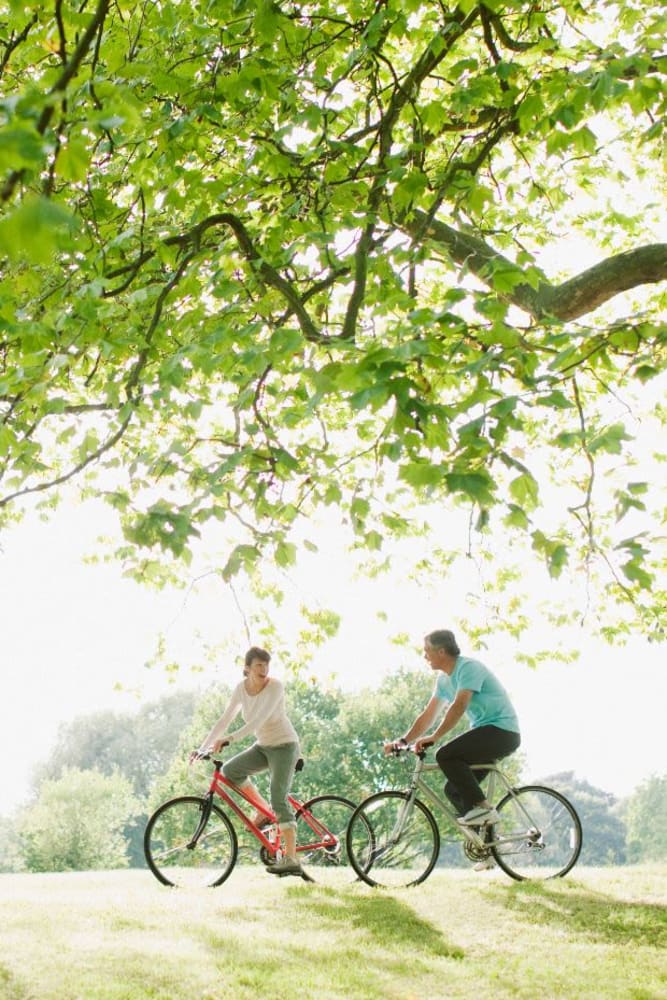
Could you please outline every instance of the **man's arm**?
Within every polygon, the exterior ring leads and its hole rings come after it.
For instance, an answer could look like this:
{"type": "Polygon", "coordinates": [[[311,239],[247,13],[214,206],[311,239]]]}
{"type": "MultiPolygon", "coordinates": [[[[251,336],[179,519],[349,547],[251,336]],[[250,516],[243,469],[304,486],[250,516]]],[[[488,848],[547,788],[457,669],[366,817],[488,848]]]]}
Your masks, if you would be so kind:
{"type": "MultiPolygon", "coordinates": [[[[424,737],[417,742],[420,744],[429,744],[438,742],[444,735],[455,727],[463,715],[470,701],[473,694],[472,690],[464,689],[457,692],[455,699],[449,706],[439,726],[429,735],[424,737]]],[[[421,750],[421,745],[416,748],[421,750]]]]}
{"type": "Polygon", "coordinates": [[[443,706],[442,700],[433,696],[421,714],[415,720],[413,724],[404,736],[405,741],[409,743],[416,739],[429,729],[433,724],[443,706]]]}
{"type": "Polygon", "coordinates": [[[417,738],[429,728],[434,722],[438,714],[442,708],[442,701],[438,698],[433,696],[428,703],[425,708],[415,720],[403,737],[398,740],[391,741],[384,744],[384,749],[385,753],[389,753],[393,750],[396,743],[408,744],[417,738]]]}

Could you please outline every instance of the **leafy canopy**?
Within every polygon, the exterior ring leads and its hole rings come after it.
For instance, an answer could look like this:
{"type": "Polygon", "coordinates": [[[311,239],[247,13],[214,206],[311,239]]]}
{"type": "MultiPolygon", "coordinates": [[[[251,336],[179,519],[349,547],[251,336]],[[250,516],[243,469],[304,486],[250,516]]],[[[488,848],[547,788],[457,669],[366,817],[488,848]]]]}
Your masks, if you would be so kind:
{"type": "Polygon", "coordinates": [[[293,563],[299,544],[316,548],[307,519],[316,508],[339,509],[359,545],[373,552],[410,529],[415,512],[463,504],[473,510],[480,551],[493,553],[499,538],[518,537],[554,577],[603,568],[610,600],[628,604],[627,627],[662,629],[665,501],[653,470],[665,415],[657,387],[664,386],[667,245],[656,240],[664,214],[667,10],[658,0],[613,0],[592,4],[514,0],[446,4],[432,0],[279,0],[114,0],[57,0],[39,5],[0,0],[0,511],[9,519],[32,494],[51,502],[64,483],[77,482],[118,509],[127,545],[119,552],[138,577],[158,584],[196,552],[199,538],[223,537],[219,568],[228,580],[269,555],[280,568],[293,563]]]}

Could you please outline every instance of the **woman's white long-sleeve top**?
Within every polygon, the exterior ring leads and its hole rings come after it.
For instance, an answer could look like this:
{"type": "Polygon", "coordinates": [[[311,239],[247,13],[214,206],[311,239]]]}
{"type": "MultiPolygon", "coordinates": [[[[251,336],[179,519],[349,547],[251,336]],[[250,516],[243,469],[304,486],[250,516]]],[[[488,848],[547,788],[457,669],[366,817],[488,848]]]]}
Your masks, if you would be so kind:
{"type": "Polygon", "coordinates": [[[283,683],[275,678],[269,678],[265,687],[255,695],[248,694],[242,681],[233,691],[229,704],[208,738],[208,742],[223,738],[232,742],[239,741],[249,734],[254,734],[258,743],[264,746],[277,746],[292,742],[298,742],[298,736],[286,713],[283,683]],[[240,710],[245,724],[228,734],[227,729],[240,710]]]}

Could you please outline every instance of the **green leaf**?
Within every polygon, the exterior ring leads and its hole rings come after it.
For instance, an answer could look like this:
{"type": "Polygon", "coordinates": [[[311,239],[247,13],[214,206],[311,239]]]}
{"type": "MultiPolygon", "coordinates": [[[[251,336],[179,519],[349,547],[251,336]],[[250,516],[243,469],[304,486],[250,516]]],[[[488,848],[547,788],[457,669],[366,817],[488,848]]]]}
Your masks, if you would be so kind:
{"type": "Polygon", "coordinates": [[[449,473],[444,476],[449,493],[463,493],[471,499],[482,506],[492,506],[495,501],[493,494],[496,485],[486,472],[474,472],[470,473],[449,473]]]}
{"type": "Polygon", "coordinates": [[[283,568],[294,565],[296,561],[297,549],[294,544],[281,541],[275,546],[274,557],[277,565],[283,568]]]}
{"type": "Polygon", "coordinates": [[[443,476],[443,472],[441,468],[435,465],[428,463],[407,463],[400,466],[399,473],[399,478],[414,487],[422,487],[435,486],[442,482],[443,476]]]}
{"type": "Polygon", "coordinates": [[[225,581],[231,580],[234,576],[238,574],[242,568],[250,569],[258,563],[261,558],[261,553],[260,549],[253,545],[242,544],[235,547],[228,558],[222,570],[222,576],[225,581]]]}
{"type": "Polygon", "coordinates": [[[632,440],[631,436],[627,434],[624,424],[617,423],[608,427],[603,431],[593,437],[588,443],[588,450],[592,453],[602,451],[613,454],[620,454],[622,450],[622,442],[632,440]]]}
{"type": "Polygon", "coordinates": [[[74,218],[66,209],[46,198],[35,196],[28,196],[11,214],[0,220],[0,253],[5,253],[13,260],[26,259],[34,263],[45,264],[50,262],[56,250],[63,246],[66,237],[71,235],[77,224],[74,218]]]}
{"type": "Polygon", "coordinates": [[[83,182],[88,174],[90,154],[84,142],[71,141],[60,151],[56,165],[58,175],[66,180],[76,182],[83,182]]]}
{"type": "Polygon", "coordinates": [[[524,509],[514,504],[508,504],[508,512],[504,519],[504,523],[509,527],[514,527],[523,530],[528,530],[531,523],[524,509]]]}
{"type": "Polygon", "coordinates": [[[524,473],[511,481],[509,488],[512,496],[519,506],[528,510],[534,510],[537,505],[539,497],[539,487],[537,482],[530,473],[524,473]]]}
{"type": "Polygon", "coordinates": [[[629,581],[638,585],[640,589],[650,590],[654,583],[655,579],[654,575],[647,571],[642,564],[640,560],[635,559],[628,561],[621,566],[622,572],[629,581]]]}
{"type": "Polygon", "coordinates": [[[45,159],[44,146],[44,139],[33,129],[25,127],[6,126],[0,129],[0,171],[18,171],[28,168],[37,169],[41,167],[45,159]]]}
{"type": "Polygon", "coordinates": [[[648,484],[644,482],[635,482],[627,484],[626,491],[620,489],[614,494],[616,499],[616,507],[615,511],[617,521],[619,521],[631,510],[646,511],[646,504],[638,498],[648,492],[648,484]]]}
{"type": "Polygon", "coordinates": [[[393,201],[399,209],[405,209],[415,201],[425,190],[428,184],[428,177],[419,171],[414,170],[407,173],[399,182],[395,187],[393,193],[393,201]]]}
{"type": "Polygon", "coordinates": [[[542,555],[546,562],[547,568],[551,577],[558,578],[561,574],[563,569],[568,561],[568,551],[566,546],[560,540],[548,537],[541,530],[537,530],[532,533],[532,546],[534,550],[542,555]]]}

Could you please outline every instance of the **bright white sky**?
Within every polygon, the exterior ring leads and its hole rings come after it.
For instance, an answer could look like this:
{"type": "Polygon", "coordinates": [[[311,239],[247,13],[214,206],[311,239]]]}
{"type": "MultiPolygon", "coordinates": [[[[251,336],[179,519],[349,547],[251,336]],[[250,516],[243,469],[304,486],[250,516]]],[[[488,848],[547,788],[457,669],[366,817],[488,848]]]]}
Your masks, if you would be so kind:
{"type": "MultiPolygon", "coordinates": [[[[165,631],[176,656],[186,663],[203,640],[226,640],[238,655],[247,645],[240,613],[228,590],[212,576],[186,603],[183,591],[152,593],[125,579],[116,565],[84,565],[82,557],[91,552],[104,519],[97,504],[59,511],[47,525],[33,517],[3,535],[0,557],[0,630],[2,637],[0,700],[2,706],[0,814],[9,814],[27,795],[31,770],[51,752],[59,723],[102,709],[124,711],[174,689],[161,671],[144,667],[154,652],[158,634],[165,631]],[[141,694],[115,691],[118,683],[141,694]]],[[[619,650],[589,640],[581,630],[582,658],[575,664],[547,663],[535,671],[514,661],[516,648],[505,637],[480,654],[458,630],[462,650],[483,660],[502,678],[519,712],[530,779],[563,770],[574,770],[578,776],[622,798],[649,776],[667,771],[664,719],[667,690],[665,647],[638,640],[619,650]]],[[[435,627],[457,628],[457,611],[470,597],[470,582],[444,575],[440,584],[425,591],[401,578],[399,572],[374,581],[350,582],[348,562],[333,538],[307,572],[293,574],[296,596],[334,609],[344,616],[341,632],[308,666],[308,673],[326,684],[334,673],[339,686],[350,691],[378,683],[385,673],[402,664],[424,673],[424,702],[430,694],[430,671],[419,653],[423,635],[435,627]],[[414,641],[414,653],[395,646],[390,637],[404,630],[414,641]],[[387,622],[378,619],[377,610],[387,613],[387,622]]],[[[210,669],[208,680],[234,681],[239,673],[233,652],[210,669]]],[[[288,615],[280,630],[289,642],[288,615]]],[[[184,675],[175,684],[189,686],[193,681],[184,675]]],[[[536,637],[546,647],[551,637],[536,637]]]]}

